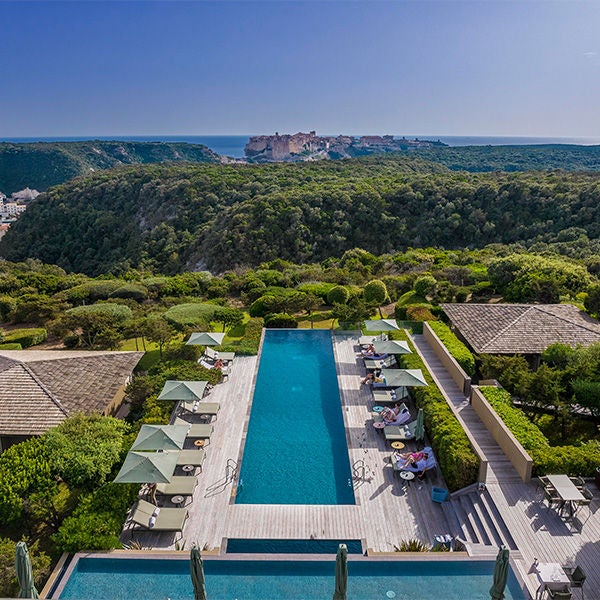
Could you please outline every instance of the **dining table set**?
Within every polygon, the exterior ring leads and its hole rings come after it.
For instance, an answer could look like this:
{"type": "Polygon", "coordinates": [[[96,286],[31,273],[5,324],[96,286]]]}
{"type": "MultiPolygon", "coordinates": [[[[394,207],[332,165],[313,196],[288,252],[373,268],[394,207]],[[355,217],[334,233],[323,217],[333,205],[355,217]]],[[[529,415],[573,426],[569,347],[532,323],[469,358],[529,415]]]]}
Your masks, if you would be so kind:
{"type": "Polygon", "coordinates": [[[544,485],[544,490],[545,498],[548,502],[548,508],[555,506],[557,511],[560,516],[567,520],[571,520],[582,505],[589,504],[589,499],[585,492],[585,486],[580,478],[573,477],[563,474],[550,475],[540,478],[544,485]]]}

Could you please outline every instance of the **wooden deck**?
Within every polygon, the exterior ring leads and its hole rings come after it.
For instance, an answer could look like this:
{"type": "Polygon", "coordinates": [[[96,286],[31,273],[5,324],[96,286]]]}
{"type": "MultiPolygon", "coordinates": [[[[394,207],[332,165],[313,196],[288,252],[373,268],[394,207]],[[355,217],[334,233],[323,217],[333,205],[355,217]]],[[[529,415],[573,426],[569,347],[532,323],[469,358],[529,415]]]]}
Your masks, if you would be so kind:
{"type": "MultiPolygon", "coordinates": [[[[218,551],[226,538],[287,539],[361,539],[370,552],[392,552],[401,541],[415,538],[431,544],[434,535],[452,531],[442,506],[431,501],[431,485],[444,485],[439,474],[422,484],[413,481],[406,489],[394,475],[389,461],[390,451],[381,433],[373,429],[370,409],[373,404],[370,387],[360,383],[365,370],[357,353],[357,336],[339,334],[333,337],[342,407],[351,466],[365,465],[354,480],[356,505],[236,505],[233,500],[238,477],[231,467],[241,465],[245,432],[247,428],[258,361],[256,357],[237,357],[228,381],[218,385],[211,393],[210,401],[220,401],[221,407],[210,443],[206,448],[206,458],[192,501],[186,505],[190,515],[180,539],[175,544],[175,535],[136,531],[135,538],[146,547],[165,550],[187,548],[194,542],[204,549],[218,551]]],[[[417,340],[427,366],[449,400],[459,405],[463,426],[470,429],[490,462],[487,485],[490,494],[518,549],[513,555],[513,562],[533,595],[537,585],[536,576],[526,574],[535,557],[542,562],[577,563],[586,571],[585,598],[600,598],[600,492],[591,484],[596,495],[589,510],[584,507],[571,524],[567,524],[554,512],[541,503],[534,484],[523,484],[514,472],[468,404],[453,388],[453,382],[417,340]]],[[[469,548],[473,555],[495,555],[497,548],[490,546],[469,548]]],[[[128,529],[122,538],[126,541],[132,537],[128,529]]]]}
{"type": "MultiPolygon", "coordinates": [[[[211,391],[210,400],[220,402],[221,406],[210,443],[206,448],[206,457],[192,501],[187,504],[189,519],[183,531],[186,548],[194,541],[207,550],[220,549],[225,538],[297,539],[361,539],[366,547],[375,552],[391,552],[401,541],[416,538],[431,544],[434,535],[448,532],[448,525],[440,505],[431,501],[431,485],[444,483],[435,477],[422,484],[415,481],[405,488],[393,472],[389,459],[391,452],[381,433],[373,428],[370,409],[373,404],[370,387],[360,383],[365,373],[362,361],[356,354],[358,334],[354,336],[339,335],[333,340],[351,465],[364,465],[354,482],[356,505],[260,505],[234,504],[233,496],[237,482],[227,466],[233,459],[240,466],[245,432],[247,428],[257,364],[257,357],[237,357],[229,379],[211,391]]],[[[182,542],[179,537],[176,545],[174,535],[138,531],[133,536],[146,547],[169,549],[181,548],[182,542]]]]}

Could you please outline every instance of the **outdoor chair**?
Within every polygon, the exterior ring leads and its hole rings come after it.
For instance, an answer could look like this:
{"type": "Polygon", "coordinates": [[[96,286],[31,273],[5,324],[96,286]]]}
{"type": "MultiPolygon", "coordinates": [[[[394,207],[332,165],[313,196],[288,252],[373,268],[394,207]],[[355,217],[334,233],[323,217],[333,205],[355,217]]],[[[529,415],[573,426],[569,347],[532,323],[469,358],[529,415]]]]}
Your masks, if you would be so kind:
{"type": "Polygon", "coordinates": [[[234,361],[233,360],[235,356],[235,352],[225,352],[217,351],[208,346],[207,346],[205,350],[204,355],[210,360],[214,362],[218,359],[220,359],[224,362],[234,361]]]}
{"type": "Polygon", "coordinates": [[[578,476],[572,476],[574,477],[569,477],[569,478],[574,485],[581,491],[581,489],[585,487],[585,481],[582,477],[578,476]]]}
{"type": "Polygon", "coordinates": [[[157,494],[161,494],[167,496],[173,496],[177,495],[186,496],[192,496],[197,483],[196,477],[180,476],[173,476],[169,483],[159,483],[156,488],[157,494]]]}
{"type": "Polygon", "coordinates": [[[564,590],[554,590],[548,589],[547,591],[549,599],[556,600],[570,600],[572,597],[572,592],[566,589],[564,590]]]}
{"type": "Polygon", "coordinates": [[[131,517],[131,521],[135,524],[145,529],[164,532],[168,531],[182,532],[188,513],[185,508],[160,508],[150,503],[140,499],[133,509],[131,517]]]}
{"type": "Polygon", "coordinates": [[[414,439],[416,426],[416,421],[414,421],[409,423],[402,426],[387,426],[383,429],[386,441],[392,442],[397,441],[405,441],[414,439]]]}
{"type": "Polygon", "coordinates": [[[408,465],[400,470],[410,471],[415,473],[426,472],[437,468],[437,462],[434,455],[431,447],[425,447],[422,451],[423,453],[427,453],[428,455],[427,459],[419,461],[415,464],[408,465]]]}
{"type": "Polygon", "coordinates": [[[213,431],[213,425],[210,423],[198,423],[192,424],[180,418],[176,418],[175,423],[177,425],[186,425],[189,427],[187,435],[188,438],[195,438],[210,439],[211,435],[213,431]]]}
{"type": "MultiPolygon", "coordinates": [[[[385,422],[385,427],[394,426],[400,426],[405,424],[409,422],[411,418],[409,409],[404,402],[400,406],[400,410],[396,416],[395,420],[392,422],[385,422]]],[[[380,413],[375,415],[374,419],[374,423],[378,423],[380,424],[383,422],[383,418],[380,413]]],[[[380,428],[379,424],[376,428],[380,428]]]]}
{"type": "Polygon", "coordinates": [[[586,579],[585,573],[581,567],[577,565],[575,568],[566,566],[562,568],[569,578],[571,587],[574,588],[580,588],[582,595],[582,600],[584,599],[583,585],[586,579]]]}
{"type": "Polygon", "coordinates": [[[554,504],[558,505],[559,511],[564,503],[564,502],[553,488],[549,487],[544,487],[544,497],[542,501],[547,501],[548,503],[547,509],[549,510],[554,504]]]}

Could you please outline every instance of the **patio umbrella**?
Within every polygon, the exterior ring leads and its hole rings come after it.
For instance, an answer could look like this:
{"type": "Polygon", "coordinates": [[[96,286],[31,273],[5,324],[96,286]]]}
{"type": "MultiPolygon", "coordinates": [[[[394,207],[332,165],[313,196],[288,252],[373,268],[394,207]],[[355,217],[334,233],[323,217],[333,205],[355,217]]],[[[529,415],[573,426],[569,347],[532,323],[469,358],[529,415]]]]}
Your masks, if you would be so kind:
{"type": "Polygon", "coordinates": [[[336,558],[335,575],[335,589],[333,597],[333,600],[346,600],[347,596],[347,581],[348,577],[347,564],[347,546],[344,544],[339,544],[336,558]]]}
{"type": "Polygon", "coordinates": [[[195,600],[206,600],[207,598],[205,586],[205,579],[203,567],[203,562],[201,557],[200,550],[195,544],[191,549],[190,558],[190,567],[191,577],[194,589],[194,596],[195,600]]]}
{"type": "Polygon", "coordinates": [[[392,340],[386,341],[376,341],[373,345],[376,353],[381,354],[405,354],[412,353],[406,341],[392,340]]]}
{"type": "Polygon", "coordinates": [[[420,369],[381,369],[381,377],[385,378],[386,386],[391,387],[422,387],[428,385],[420,369]]]}
{"type": "Polygon", "coordinates": [[[206,332],[201,332],[199,333],[192,333],[190,337],[186,343],[186,345],[202,345],[206,346],[221,345],[226,333],[206,332]]]}
{"type": "Polygon", "coordinates": [[[179,456],[179,452],[170,451],[164,452],[145,452],[129,451],[121,468],[114,481],[117,483],[169,483],[173,475],[177,462],[179,456]]]}
{"type": "Polygon", "coordinates": [[[189,381],[167,380],[164,385],[160,394],[157,400],[190,401],[201,400],[204,394],[208,381],[189,381]]]}
{"type": "Polygon", "coordinates": [[[134,451],[147,450],[179,450],[183,449],[184,442],[187,436],[188,426],[184,425],[153,425],[143,424],[136,439],[130,449],[134,451]]]}
{"type": "Polygon", "coordinates": [[[416,421],[415,430],[415,440],[418,441],[423,440],[425,431],[424,430],[424,416],[423,409],[419,408],[416,421]]]}
{"type": "Polygon", "coordinates": [[[397,324],[395,320],[391,319],[380,319],[376,320],[370,320],[364,321],[364,326],[366,331],[399,331],[401,328],[397,324]]]}
{"type": "Polygon", "coordinates": [[[496,560],[493,578],[493,584],[489,591],[492,600],[504,600],[504,591],[507,583],[509,562],[509,550],[504,546],[502,546],[499,551],[496,560]]]}
{"type": "Polygon", "coordinates": [[[20,588],[18,598],[39,598],[39,594],[35,587],[31,562],[28,549],[25,542],[18,542],[16,546],[15,567],[20,588]]]}

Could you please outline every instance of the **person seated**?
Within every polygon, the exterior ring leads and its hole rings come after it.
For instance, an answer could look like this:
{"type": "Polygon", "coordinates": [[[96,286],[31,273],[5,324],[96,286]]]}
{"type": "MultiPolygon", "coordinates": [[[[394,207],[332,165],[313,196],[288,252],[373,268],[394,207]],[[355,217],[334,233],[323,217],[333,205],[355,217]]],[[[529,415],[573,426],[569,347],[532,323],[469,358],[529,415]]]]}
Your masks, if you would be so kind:
{"type": "Polygon", "coordinates": [[[381,383],[385,380],[381,377],[381,369],[375,369],[375,371],[371,373],[371,372],[367,373],[367,374],[361,383],[363,384],[370,383],[381,383]]]}
{"type": "Polygon", "coordinates": [[[375,348],[374,348],[373,344],[369,344],[369,346],[365,349],[361,351],[363,356],[370,357],[376,354],[375,348]]]}
{"type": "Polygon", "coordinates": [[[214,361],[213,368],[223,369],[225,365],[222,359],[218,359],[214,361]]]}
{"type": "Polygon", "coordinates": [[[400,412],[400,406],[397,402],[393,408],[385,407],[381,412],[381,416],[384,423],[389,424],[394,423],[397,419],[400,412]]]}

